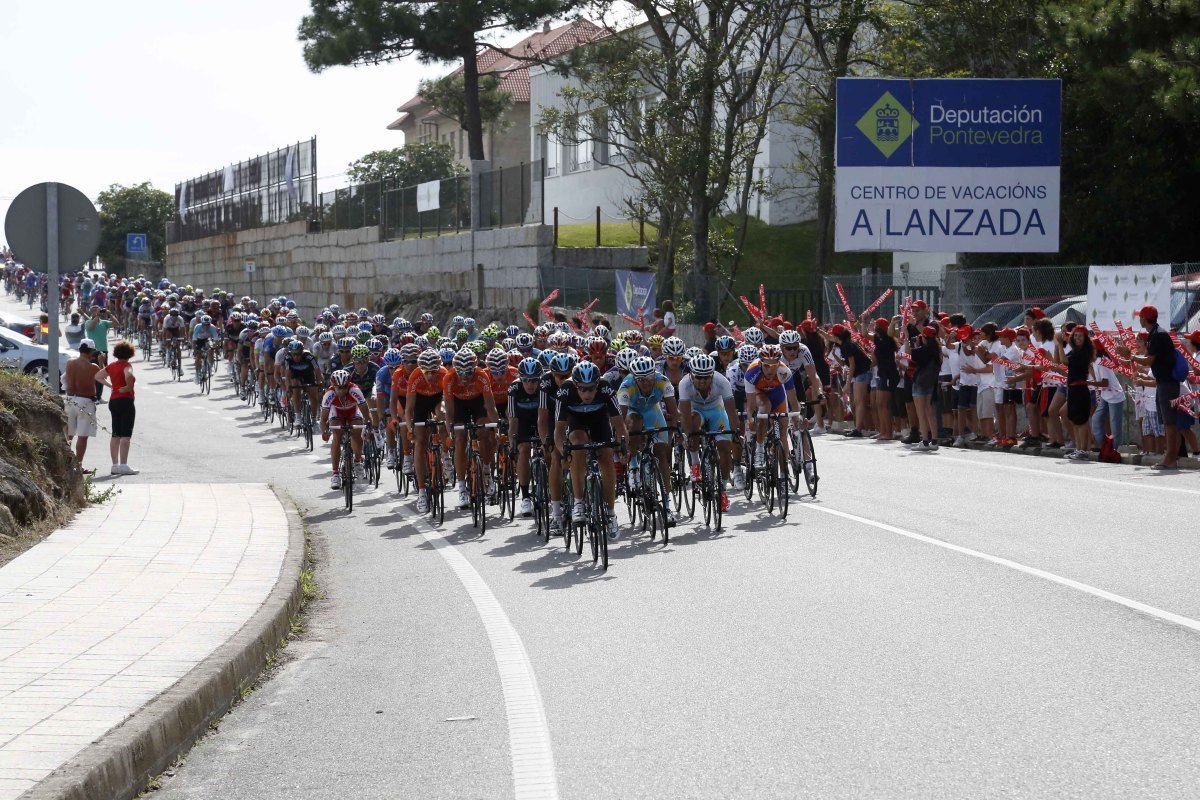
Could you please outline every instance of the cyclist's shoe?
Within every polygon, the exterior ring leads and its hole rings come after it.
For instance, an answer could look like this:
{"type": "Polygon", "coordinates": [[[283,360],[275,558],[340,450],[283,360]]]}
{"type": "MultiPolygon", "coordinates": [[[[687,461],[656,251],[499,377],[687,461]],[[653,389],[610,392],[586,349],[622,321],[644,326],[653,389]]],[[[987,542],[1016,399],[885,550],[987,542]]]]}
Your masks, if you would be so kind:
{"type": "Polygon", "coordinates": [[[691,464],[691,477],[692,481],[697,483],[700,481],[700,477],[699,464],[691,464]]]}
{"type": "Polygon", "coordinates": [[[387,469],[394,469],[396,466],[396,458],[394,453],[389,452],[386,457],[385,464],[387,469]]]}
{"type": "Polygon", "coordinates": [[[584,500],[576,499],[573,504],[572,511],[572,519],[576,522],[582,522],[585,520],[586,512],[584,500]]]}
{"type": "Polygon", "coordinates": [[[549,524],[551,537],[562,536],[562,522],[561,517],[551,516],[549,524]]]}
{"type": "Polygon", "coordinates": [[[740,468],[736,468],[732,470],[731,478],[733,487],[735,491],[740,491],[744,490],[745,484],[744,474],[740,468]]]}
{"type": "Polygon", "coordinates": [[[754,456],[754,467],[762,467],[765,461],[765,446],[760,445],[755,447],[754,456]]]}
{"type": "Polygon", "coordinates": [[[422,489],[418,494],[416,501],[416,511],[421,514],[428,513],[430,504],[428,495],[425,490],[422,489]]]}
{"type": "Polygon", "coordinates": [[[520,500],[519,507],[519,514],[523,517],[531,517],[533,513],[533,506],[532,499],[528,497],[525,497],[520,500]]]}
{"type": "Polygon", "coordinates": [[[458,502],[457,507],[460,509],[465,509],[471,506],[471,500],[470,493],[465,483],[460,483],[458,487],[458,502]]]}
{"type": "Polygon", "coordinates": [[[342,487],[342,478],[339,472],[335,472],[332,476],[331,483],[331,489],[336,490],[340,490],[342,487]]]}
{"type": "Polygon", "coordinates": [[[730,501],[727,493],[722,491],[720,494],[720,509],[722,513],[727,513],[729,509],[730,505],[730,501]]]}
{"type": "Polygon", "coordinates": [[[407,475],[412,475],[414,470],[413,463],[413,456],[410,454],[403,457],[402,471],[407,475]]]}
{"type": "Polygon", "coordinates": [[[806,480],[813,481],[814,475],[814,465],[810,462],[804,462],[803,469],[806,480]]]}
{"type": "Polygon", "coordinates": [[[494,482],[488,484],[486,491],[487,501],[490,504],[496,504],[498,497],[498,490],[497,486],[494,482]]]}
{"type": "Polygon", "coordinates": [[[675,510],[668,507],[665,512],[668,523],[672,525],[676,525],[680,523],[680,518],[678,514],[675,510]]]}
{"type": "Polygon", "coordinates": [[[353,468],[354,477],[361,480],[365,478],[365,468],[362,461],[355,461],[353,468]]]}
{"type": "Polygon", "coordinates": [[[610,541],[615,541],[619,540],[621,533],[620,523],[616,513],[612,510],[607,510],[606,512],[608,535],[610,541]]]}

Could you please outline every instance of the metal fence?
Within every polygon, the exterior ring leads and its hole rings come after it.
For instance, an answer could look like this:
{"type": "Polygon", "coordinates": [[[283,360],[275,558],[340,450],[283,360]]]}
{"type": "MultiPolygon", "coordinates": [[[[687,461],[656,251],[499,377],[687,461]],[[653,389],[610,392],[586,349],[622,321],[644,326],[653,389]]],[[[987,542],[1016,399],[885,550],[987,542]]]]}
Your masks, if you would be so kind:
{"type": "MultiPolygon", "coordinates": [[[[379,226],[382,241],[462,232],[471,229],[471,176],[460,175],[440,180],[435,191],[426,190],[422,198],[422,185],[396,186],[387,181],[360,184],[320,194],[316,217],[322,230],[340,230],[379,226]]],[[[542,195],[542,164],[541,160],[481,173],[478,180],[481,229],[539,223],[543,220],[542,195]]]]}
{"type": "MultiPolygon", "coordinates": [[[[1060,265],[1054,266],[972,269],[949,269],[942,273],[917,272],[910,274],[879,273],[826,276],[822,287],[824,307],[831,318],[845,316],[836,286],[840,282],[855,313],[866,308],[890,287],[894,292],[878,311],[878,315],[897,314],[905,296],[924,299],[935,309],[963,313],[971,324],[978,326],[986,322],[994,322],[1001,326],[1018,323],[1027,307],[1040,306],[1051,317],[1063,321],[1084,322],[1089,265],[1060,265]]],[[[1172,263],[1171,328],[1190,331],[1200,325],[1200,262],[1172,263]]]]}
{"type": "Polygon", "coordinates": [[[600,300],[595,310],[611,314],[616,311],[616,286],[615,271],[606,269],[552,266],[540,266],[539,271],[539,296],[544,297],[556,288],[560,292],[553,305],[575,309],[584,307],[594,299],[600,300]]]}

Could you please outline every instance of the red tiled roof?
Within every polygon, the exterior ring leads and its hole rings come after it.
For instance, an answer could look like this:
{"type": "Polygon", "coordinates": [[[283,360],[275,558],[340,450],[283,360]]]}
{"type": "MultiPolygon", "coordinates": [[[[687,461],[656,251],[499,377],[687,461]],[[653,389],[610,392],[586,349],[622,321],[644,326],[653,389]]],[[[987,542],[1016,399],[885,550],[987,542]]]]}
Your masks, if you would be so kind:
{"type": "MultiPolygon", "coordinates": [[[[514,103],[530,103],[529,61],[522,60],[522,56],[540,59],[549,58],[567,52],[579,45],[599,38],[604,34],[602,29],[585,19],[578,19],[552,30],[535,32],[503,53],[490,47],[481,50],[477,57],[477,64],[480,74],[494,74],[499,76],[501,89],[510,95],[514,103]]],[[[405,102],[396,110],[403,112],[399,118],[389,125],[387,129],[397,129],[409,119],[411,111],[426,102],[418,94],[405,102]]],[[[460,66],[453,74],[459,74],[463,70],[460,66]]]]}

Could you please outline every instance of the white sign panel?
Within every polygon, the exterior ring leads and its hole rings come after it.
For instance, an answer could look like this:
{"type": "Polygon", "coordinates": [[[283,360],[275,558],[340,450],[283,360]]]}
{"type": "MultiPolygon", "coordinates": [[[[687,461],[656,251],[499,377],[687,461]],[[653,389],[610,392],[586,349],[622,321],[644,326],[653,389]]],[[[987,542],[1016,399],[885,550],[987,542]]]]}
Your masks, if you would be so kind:
{"type": "Polygon", "coordinates": [[[1089,270],[1087,300],[1087,320],[1089,324],[1094,322],[1104,331],[1115,331],[1117,321],[1128,327],[1138,327],[1139,321],[1133,314],[1147,304],[1159,310],[1160,320],[1169,321],[1171,314],[1171,264],[1154,265],[1110,266],[1091,266],[1089,270]]]}
{"type": "Polygon", "coordinates": [[[417,185],[417,208],[418,212],[422,212],[440,209],[440,179],[423,183],[417,185]]]}
{"type": "Polygon", "coordinates": [[[256,270],[256,260],[252,258],[244,258],[244,269],[246,274],[249,275],[253,274],[256,270]]]}

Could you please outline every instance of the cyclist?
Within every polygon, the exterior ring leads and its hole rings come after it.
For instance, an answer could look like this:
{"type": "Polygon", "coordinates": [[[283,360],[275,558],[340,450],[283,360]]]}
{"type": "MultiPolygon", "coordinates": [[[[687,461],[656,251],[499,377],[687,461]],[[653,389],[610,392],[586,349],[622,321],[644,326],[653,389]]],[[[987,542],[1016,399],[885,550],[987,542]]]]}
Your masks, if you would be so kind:
{"type": "MultiPolygon", "coordinates": [[[[730,479],[731,463],[731,420],[736,412],[732,388],[726,377],[716,370],[716,361],[708,355],[694,357],[690,363],[690,373],[681,380],[678,395],[681,419],[688,438],[687,455],[693,481],[699,481],[698,436],[699,431],[722,432],[716,443],[719,461],[720,481],[720,505],[723,513],[728,510],[729,500],[725,490],[725,482],[730,479]]],[[[736,474],[733,480],[735,491],[743,488],[736,474]]]]}
{"type": "MultiPolygon", "coordinates": [[[[614,441],[614,427],[617,439],[623,443],[626,436],[625,426],[614,399],[616,393],[612,386],[600,381],[601,370],[592,362],[582,361],[574,367],[570,378],[559,386],[556,396],[555,438],[558,452],[564,453],[567,440],[574,445],[608,443],[614,441]]],[[[615,498],[615,474],[612,447],[604,447],[597,451],[605,500],[607,520],[610,538],[615,539],[620,536],[620,527],[614,510],[615,498]]],[[[571,453],[570,474],[573,496],[572,519],[579,521],[585,520],[584,498],[587,456],[585,451],[577,450],[571,453]]]]}
{"type": "MultiPolygon", "coordinates": [[[[332,431],[331,451],[333,472],[331,488],[335,490],[342,488],[340,464],[343,428],[353,424],[365,422],[367,409],[366,400],[362,392],[351,380],[348,372],[341,370],[332,373],[330,387],[321,400],[321,426],[322,438],[328,442],[331,432],[331,414],[339,423],[332,431]]],[[[361,429],[352,427],[350,431],[354,460],[353,472],[356,480],[366,477],[362,459],[362,440],[361,429]]]]}
{"type": "Polygon", "coordinates": [[[510,447],[515,449],[517,457],[517,474],[521,492],[520,513],[524,518],[533,514],[533,504],[529,493],[530,475],[530,456],[531,442],[538,437],[538,410],[541,404],[539,387],[542,376],[541,362],[534,358],[524,358],[516,368],[517,378],[507,387],[507,414],[509,422],[510,447]]]}
{"type": "MultiPolygon", "coordinates": [[[[454,357],[453,368],[443,379],[443,397],[448,425],[461,425],[468,422],[479,424],[498,422],[498,416],[493,398],[491,382],[484,371],[477,368],[477,355],[468,348],[462,348],[454,357]]],[[[455,472],[457,480],[458,504],[459,509],[470,507],[471,497],[466,481],[468,467],[467,456],[467,430],[453,430],[455,472]]],[[[495,432],[491,430],[479,431],[481,455],[485,465],[485,491],[490,496],[493,490],[490,477],[495,449],[495,432]]]]}
{"type": "Polygon", "coordinates": [[[549,454],[551,462],[549,472],[551,477],[548,492],[550,500],[550,535],[561,534],[561,508],[562,482],[558,478],[563,470],[560,454],[553,441],[554,421],[557,416],[557,400],[558,390],[564,381],[568,379],[574,366],[574,361],[570,355],[563,353],[548,355],[551,351],[542,351],[541,358],[548,359],[548,370],[544,371],[539,387],[540,402],[538,416],[538,433],[543,443],[544,450],[549,454]]]}
{"type": "MultiPolygon", "coordinates": [[[[675,390],[667,378],[656,370],[653,360],[646,355],[635,359],[630,366],[630,373],[621,384],[616,395],[631,437],[644,429],[665,427],[674,421],[676,412],[675,390]]],[[[652,435],[653,451],[657,460],[665,492],[662,502],[668,518],[672,523],[679,519],[670,507],[669,497],[672,490],[669,437],[667,431],[659,431],[652,435]]],[[[632,473],[636,480],[637,470],[632,473]]]]}
{"type": "MultiPolygon", "coordinates": [[[[407,398],[409,380],[418,369],[419,347],[410,343],[400,346],[401,363],[394,367],[391,376],[390,396],[391,400],[391,415],[396,425],[401,425],[405,418],[405,406],[407,398]]],[[[404,455],[402,465],[403,473],[413,475],[413,464],[411,430],[402,426],[399,437],[404,455]]]]}
{"type": "Polygon", "coordinates": [[[322,372],[315,358],[299,339],[292,339],[286,346],[287,355],[285,366],[287,370],[287,383],[294,409],[299,413],[302,406],[301,393],[307,392],[310,402],[310,408],[319,408],[321,401],[319,387],[324,384],[322,372]]]}
{"type": "Polygon", "coordinates": [[[375,382],[375,402],[377,416],[381,430],[384,434],[385,463],[388,469],[396,467],[395,429],[389,422],[392,405],[391,395],[394,375],[394,371],[402,366],[402,359],[400,350],[392,348],[386,350],[381,360],[381,365],[377,371],[375,382]]]}
{"type": "MultiPolygon", "coordinates": [[[[750,365],[745,374],[745,388],[747,396],[747,412],[752,415],[796,411],[799,405],[796,395],[794,378],[791,369],[782,363],[783,355],[779,345],[767,344],[761,348],[758,361],[750,365]]],[[[766,419],[755,419],[756,441],[754,456],[755,466],[760,466],[765,460],[765,447],[766,419]]],[[[781,429],[780,438],[786,455],[789,449],[789,439],[781,429]]],[[[791,418],[788,425],[798,427],[799,420],[791,418]]]]}
{"type": "Polygon", "coordinates": [[[443,402],[443,383],[449,371],[442,367],[437,351],[426,350],[418,357],[418,369],[410,373],[404,410],[406,428],[413,432],[414,448],[414,463],[418,490],[415,510],[425,514],[429,509],[427,457],[427,443],[431,435],[436,435],[429,426],[414,427],[415,422],[430,422],[443,402]]]}
{"type": "MultiPolygon", "coordinates": [[[[164,347],[177,346],[184,337],[187,324],[178,308],[170,308],[164,318],[162,324],[162,338],[164,347]]],[[[182,355],[181,349],[175,353],[179,359],[182,355]]]]}

